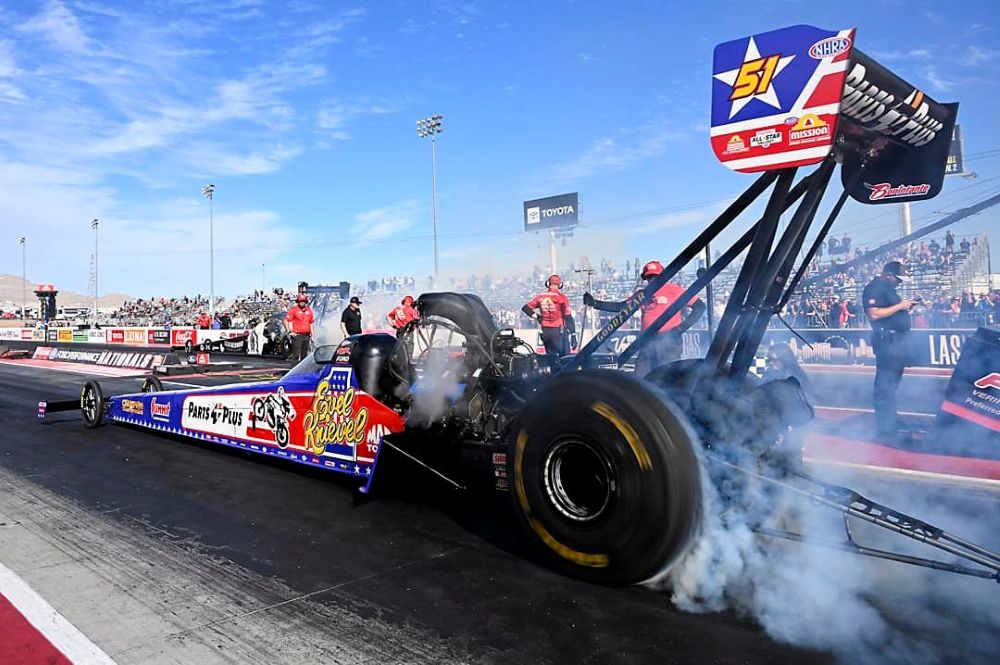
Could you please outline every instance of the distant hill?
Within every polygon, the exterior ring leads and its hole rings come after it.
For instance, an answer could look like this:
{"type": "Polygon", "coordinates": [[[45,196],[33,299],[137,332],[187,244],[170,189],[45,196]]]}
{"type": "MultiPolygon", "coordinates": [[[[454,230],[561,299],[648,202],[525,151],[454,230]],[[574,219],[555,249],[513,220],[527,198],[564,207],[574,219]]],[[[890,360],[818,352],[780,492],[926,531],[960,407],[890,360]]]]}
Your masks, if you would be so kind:
{"type": "MultiPolygon", "coordinates": [[[[34,297],[33,291],[36,286],[34,282],[24,282],[20,276],[6,275],[0,275],[0,307],[10,309],[20,305],[22,298],[22,285],[33,305],[34,297]]],[[[81,307],[92,305],[92,299],[84,295],[71,291],[60,289],[56,300],[60,306],[81,307]]],[[[102,308],[118,308],[125,300],[133,298],[126,294],[119,293],[103,294],[99,299],[98,306],[102,308]]]]}

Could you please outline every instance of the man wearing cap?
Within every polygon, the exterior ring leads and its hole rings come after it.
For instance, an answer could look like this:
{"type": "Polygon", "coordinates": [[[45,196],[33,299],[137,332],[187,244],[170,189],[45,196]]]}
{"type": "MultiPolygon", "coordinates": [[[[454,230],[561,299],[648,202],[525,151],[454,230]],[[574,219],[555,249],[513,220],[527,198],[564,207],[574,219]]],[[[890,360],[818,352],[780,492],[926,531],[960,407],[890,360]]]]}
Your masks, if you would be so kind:
{"type": "MultiPolygon", "coordinates": [[[[674,315],[661,326],[656,335],[640,352],[635,364],[635,370],[638,375],[644,376],[655,368],[681,358],[683,349],[682,333],[691,327],[705,312],[707,308],[698,296],[693,296],[678,313],[674,315]],[[685,309],[689,310],[686,316],[681,317],[685,309]]],[[[671,282],[667,282],[659,288],[651,299],[641,305],[641,329],[644,331],[653,326],[657,319],[687,290],[684,286],[671,282]]],[[[629,301],[638,296],[645,287],[641,287],[626,301],[604,301],[595,299],[591,294],[585,293],[583,297],[584,304],[598,310],[617,312],[624,308],[629,301]]],[[[648,283],[664,272],[663,265],[658,261],[652,259],[643,266],[639,276],[648,283]]]]}
{"type": "Polygon", "coordinates": [[[880,440],[891,442],[898,439],[898,420],[896,394],[904,370],[910,359],[908,333],[911,327],[910,311],[916,303],[912,300],[900,298],[895,289],[907,275],[905,266],[898,261],[892,261],[884,265],[882,274],[871,281],[863,291],[862,302],[873,329],[872,346],[876,356],[876,371],[873,390],[873,405],[876,423],[876,435],[880,440]]]}
{"type": "Polygon", "coordinates": [[[403,328],[411,322],[419,319],[419,314],[414,306],[414,300],[412,296],[407,295],[402,299],[401,304],[392,309],[387,315],[387,319],[394,331],[398,331],[403,328]]]}
{"type": "Polygon", "coordinates": [[[541,335],[546,355],[561,358],[566,352],[565,337],[563,333],[564,327],[571,335],[575,334],[575,325],[572,315],[572,311],[568,298],[561,292],[562,282],[560,276],[555,274],[548,277],[545,284],[547,290],[537,295],[522,307],[522,311],[528,316],[538,321],[541,327],[541,335]]]}
{"type": "Polygon", "coordinates": [[[353,335],[361,334],[362,331],[360,306],[363,302],[356,296],[351,296],[348,307],[343,311],[340,325],[342,333],[345,337],[353,335]]]}
{"type": "Polygon", "coordinates": [[[286,315],[284,324],[286,331],[291,336],[291,357],[296,363],[302,360],[308,355],[310,340],[314,333],[314,314],[308,303],[308,297],[304,294],[299,294],[296,299],[296,305],[291,308],[286,315]]]}

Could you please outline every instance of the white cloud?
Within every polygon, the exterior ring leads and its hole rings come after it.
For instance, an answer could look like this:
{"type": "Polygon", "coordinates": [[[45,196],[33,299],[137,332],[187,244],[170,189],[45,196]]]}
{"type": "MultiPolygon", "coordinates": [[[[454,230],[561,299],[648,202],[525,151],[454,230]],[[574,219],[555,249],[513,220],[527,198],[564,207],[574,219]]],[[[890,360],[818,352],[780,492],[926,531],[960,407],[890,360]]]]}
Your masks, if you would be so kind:
{"type": "Polygon", "coordinates": [[[624,137],[631,140],[625,142],[609,137],[604,137],[597,140],[587,149],[576,157],[552,167],[547,179],[556,182],[569,182],[607,172],[625,169],[648,159],[662,155],[671,142],[682,140],[688,135],[673,130],[645,128],[635,137],[625,132],[624,137]]]}
{"type": "Polygon", "coordinates": [[[923,78],[935,89],[938,91],[945,92],[953,88],[955,84],[955,81],[941,75],[935,67],[927,67],[922,73],[923,78]]]}
{"type": "Polygon", "coordinates": [[[42,13],[20,24],[17,28],[21,32],[38,35],[54,44],[65,52],[73,54],[81,54],[94,51],[91,47],[91,41],[84,32],[77,18],[63,3],[56,0],[51,0],[42,13]]]}
{"type": "Polygon", "coordinates": [[[361,98],[348,101],[328,100],[316,111],[315,132],[328,138],[336,140],[348,140],[350,137],[344,126],[355,118],[368,115],[378,115],[398,113],[401,108],[389,102],[373,102],[367,99],[361,98]]]}
{"type": "Polygon", "coordinates": [[[415,218],[421,210],[419,202],[415,200],[409,200],[388,207],[373,209],[356,215],[354,224],[350,230],[350,234],[356,239],[358,246],[368,245],[376,241],[385,239],[413,226],[415,222],[415,218]]]}
{"type": "Polygon", "coordinates": [[[967,48],[962,59],[963,64],[971,66],[981,66],[993,62],[1000,55],[1000,51],[972,45],[967,48]]]}

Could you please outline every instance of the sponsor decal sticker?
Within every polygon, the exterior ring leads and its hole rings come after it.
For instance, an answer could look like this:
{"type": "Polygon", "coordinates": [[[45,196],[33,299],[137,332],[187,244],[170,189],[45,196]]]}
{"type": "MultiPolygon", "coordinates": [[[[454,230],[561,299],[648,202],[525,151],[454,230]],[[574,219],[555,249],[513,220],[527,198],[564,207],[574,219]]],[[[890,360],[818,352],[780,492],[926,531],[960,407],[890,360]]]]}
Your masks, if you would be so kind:
{"type": "Polygon", "coordinates": [[[209,422],[213,425],[229,425],[239,427],[243,425],[245,415],[243,411],[218,402],[212,405],[189,402],[185,408],[184,419],[199,420],[209,422]]]}
{"type": "Polygon", "coordinates": [[[993,372],[982,377],[974,382],[975,387],[982,389],[992,388],[1000,390],[1000,372],[993,372]]]}
{"type": "Polygon", "coordinates": [[[165,421],[169,420],[171,410],[171,406],[170,402],[158,402],[156,396],[151,400],[150,407],[151,416],[154,418],[152,419],[165,421]]]}
{"type": "Polygon", "coordinates": [[[930,191],[931,187],[929,184],[923,183],[915,185],[907,185],[903,184],[894,186],[890,183],[883,183],[873,184],[865,183],[865,187],[870,190],[869,200],[874,201],[886,199],[926,195],[930,191]]]}
{"type": "Polygon", "coordinates": [[[121,402],[121,407],[123,412],[139,415],[144,415],[144,404],[141,400],[123,399],[121,402]]]}
{"type": "Polygon", "coordinates": [[[73,342],[73,331],[70,329],[60,329],[57,333],[57,341],[62,342],[73,342]]]}
{"type": "Polygon", "coordinates": [[[724,154],[735,154],[749,151],[749,149],[741,136],[735,133],[727,142],[724,154]]]}
{"type": "Polygon", "coordinates": [[[120,329],[112,329],[106,331],[107,339],[107,343],[124,343],[125,338],[124,334],[124,330],[120,329]]]}
{"type": "Polygon", "coordinates": [[[750,142],[752,147],[768,148],[772,145],[779,144],[783,141],[782,133],[775,128],[769,128],[757,131],[755,135],[751,137],[750,142]]]}
{"type": "Polygon", "coordinates": [[[830,129],[829,125],[815,114],[804,114],[791,128],[789,134],[789,145],[795,145],[812,143],[826,140],[830,134],[830,129]]]}
{"type": "Polygon", "coordinates": [[[126,329],[124,332],[124,341],[126,344],[139,345],[145,345],[147,341],[146,329],[126,329]]]}
{"type": "Polygon", "coordinates": [[[826,38],[815,43],[809,48],[809,56],[814,59],[820,60],[834,57],[843,53],[851,48],[852,41],[850,37],[844,36],[836,36],[826,38]]]}
{"type": "Polygon", "coordinates": [[[327,444],[336,444],[356,447],[364,438],[369,416],[367,407],[360,407],[355,414],[356,393],[353,387],[344,391],[333,392],[330,387],[329,378],[325,378],[317,385],[312,406],[303,419],[303,427],[306,447],[319,454],[325,451],[327,444]]]}

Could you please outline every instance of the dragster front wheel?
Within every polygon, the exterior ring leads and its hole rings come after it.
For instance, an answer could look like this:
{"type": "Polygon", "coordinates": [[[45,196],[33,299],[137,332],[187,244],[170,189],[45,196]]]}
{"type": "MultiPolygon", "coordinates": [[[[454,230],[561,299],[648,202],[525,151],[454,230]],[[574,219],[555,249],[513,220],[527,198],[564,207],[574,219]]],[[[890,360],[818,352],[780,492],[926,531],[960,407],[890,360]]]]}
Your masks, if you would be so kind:
{"type": "Polygon", "coordinates": [[[150,376],[144,379],[141,389],[142,393],[161,392],[164,390],[162,382],[157,376],[150,376]]]}
{"type": "Polygon", "coordinates": [[[103,423],[105,406],[103,392],[98,382],[94,381],[88,381],[82,390],[80,398],[81,412],[85,426],[89,428],[97,428],[103,423]]]}
{"type": "Polygon", "coordinates": [[[518,423],[512,428],[508,460],[516,506],[529,535],[552,566],[563,573],[597,583],[620,585],[644,582],[669,569],[691,545],[700,527],[701,499],[699,466],[695,450],[698,439],[680,411],[653,385],[623,373],[604,370],[587,370],[554,379],[530,401],[518,423]]]}

